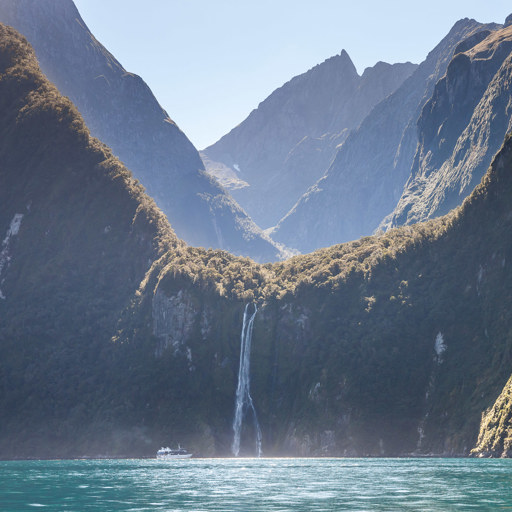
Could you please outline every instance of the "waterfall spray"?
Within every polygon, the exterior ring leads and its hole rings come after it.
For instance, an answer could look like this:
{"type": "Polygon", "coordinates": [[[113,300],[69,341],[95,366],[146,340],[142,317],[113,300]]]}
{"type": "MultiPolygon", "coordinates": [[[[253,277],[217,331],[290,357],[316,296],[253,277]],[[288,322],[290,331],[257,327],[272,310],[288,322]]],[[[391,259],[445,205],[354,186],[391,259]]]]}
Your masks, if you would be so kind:
{"type": "Polygon", "coordinates": [[[261,455],[261,450],[262,436],[252,398],[250,394],[250,356],[253,324],[257,311],[257,307],[254,303],[254,312],[249,318],[249,304],[246,304],[244,312],[241,339],[240,359],[235,411],[233,426],[234,436],[232,446],[232,452],[235,456],[239,456],[241,430],[244,413],[244,407],[248,408],[252,411],[256,433],[256,453],[259,458],[261,455]]]}

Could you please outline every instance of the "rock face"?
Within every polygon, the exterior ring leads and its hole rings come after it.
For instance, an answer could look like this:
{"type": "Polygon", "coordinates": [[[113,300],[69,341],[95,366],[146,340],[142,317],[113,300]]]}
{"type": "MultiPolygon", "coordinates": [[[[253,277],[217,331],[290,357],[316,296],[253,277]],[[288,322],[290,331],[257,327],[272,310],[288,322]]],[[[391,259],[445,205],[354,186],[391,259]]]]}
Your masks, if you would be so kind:
{"type": "MultiPolygon", "coordinates": [[[[12,29],[0,24],[0,287],[0,457],[153,456],[163,442],[178,440],[202,456],[230,454],[244,306],[257,301],[250,364],[251,393],[263,435],[264,455],[344,455],[348,456],[426,454],[467,455],[476,442],[482,412],[492,406],[510,376],[512,364],[512,243],[512,135],[507,136],[481,183],[461,205],[446,216],[265,266],[219,251],[191,247],[178,240],[161,211],[111,152],[89,133],[76,108],[43,76],[28,42],[12,29]]],[[[498,454],[510,446],[509,390],[489,417],[489,432],[496,432],[498,454]]],[[[254,454],[254,433],[248,420],[242,429],[241,453],[254,454]]]]}
{"type": "Polygon", "coordinates": [[[261,261],[276,260],[279,251],[226,192],[205,173],[199,154],[184,134],[160,106],[149,88],[140,77],[126,71],[121,65],[91,34],[71,0],[0,0],[0,20],[19,30],[34,47],[43,72],[55,83],[61,92],[70,98],[79,109],[92,133],[109,146],[141,182],[167,216],[179,236],[192,245],[226,249],[236,254],[250,256],[261,261]]]}
{"type": "MultiPolygon", "coordinates": [[[[29,423],[47,418],[46,432],[69,429],[62,423],[63,415],[52,407],[66,395],[71,398],[75,391],[87,388],[93,393],[87,397],[80,392],[68,402],[66,417],[77,425],[90,419],[97,381],[90,363],[100,372],[106,361],[110,338],[115,335],[120,313],[127,309],[146,273],[168,243],[177,250],[186,244],[177,240],[165,217],[132,176],[102,143],[91,137],[77,110],[40,72],[32,49],[24,38],[10,27],[0,24],[0,128],[2,135],[0,146],[0,230],[3,239],[0,256],[0,276],[2,295],[0,299],[0,414],[3,418],[0,444],[4,445],[4,436],[22,416],[29,423]],[[37,361],[45,359],[47,364],[43,380],[37,361]]],[[[40,440],[37,434],[26,438],[25,449],[37,449],[40,440]]]]}
{"type": "MultiPolygon", "coordinates": [[[[264,454],[305,455],[383,456],[412,454],[467,455],[476,441],[481,412],[492,404],[510,375],[511,318],[508,313],[512,287],[510,230],[511,226],[510,203],[512,188],[512,139],[508,137],[487,175],[463,206],[442,218],[308,254],[265,268],[274,275],[265,283],[254,328],[251,361],[251,390],[263,434],[264,454]]],[[[208,361],[215,383],[216,414],[224,406],[224,414],[230,417],[229,398],[233,399],[233,390],[218,384],[236,376],[237,351],[221,336],[232,319],[231,336],[235,339],[241,328],[243,305],[225,306],[221,316],[218,304],[207,314],[215,346],[200,337],[203,305],[197,301],[193,324],[184,343],[192,350],[194,365],[197,360],[208,361]],[[223,328],[215,324],[222,317],[223,328]]],[[[175,311],[176,287],[163,279],[161,291],[169,298],[169,314],[175,311]]],[[[254,438],[248,429],[243,443],[247,450],[254,438]]],[[[169,336],[181,329],[178,321],[168,327],[169,336]]],[[[186,388],[194,387],[194,377],[188,377],[186,388]]],[[[508,413],[502,415],[508,427],[510,421],[508,413]]],[[[203,391],[195,394],[195,400],[201,400],[203,391]]],[[[210,426],[221,421],[209,419],[210,426]]],[[[184,315],[188,322],[191,317],[188,311],[184,315]]],[[[168,347],[167,356],[175,349],[168,347]]]]}
{"type": "Polygon", "coordinates": [[[444,214],[461,203],[481,179],[506,134],[512,129],[512,90],[512,26],[493,31],[482,30],[459,45],[444,77],[437,83],[431,99],[425,105],[418,122],[419,142],[410,177],[399,201],[388,222],[392,226],[414,223],[444,214]]]}
{"type": "Polygon", "coordinates": [[[205,149],[202,153],[208,172],[219,178],[236,199],[260,226],[267,228],[274,225],[295,203],[299,198],[326,170],[335,153],[337,145],[344,141],[350,129],[355,128],[378,102],[390,94],[417,68],[410,63],[392,65],[380,62],[359,76],[348,54],[343,50],[340,55],[335,56],[316,66],[307,72],[294,78],[275,91],[265,100],[239,125],[213,145],[205,149]]]}
{"type": "Polygon", "coordinates": [[[153,332],[160,342],[156,354],[160,355],[171,346],[176,350],[180,349],[183,340],[190,336],[194,318],[194,310],[190,300],[181,289],[174,297],[168,297],[158,292],[154,295],[152,307],[153,327],[153,332]]]}
{"type": "Polygon", "coordinates": [[[334,160],[324,176],[308,190],[294,207],[280,222],[272,234],[273,238],[303,252],[368,235],[376,229],[382,220],[396,205],[410,172],[418,141],[416,123],[424,105],[432,95],[436,83],[444,74],[458,44],[473,34],[487,28],[473,20],[465,19],[456,23],[444,39],[440,42],[407,80],[393,93],[378,104],[363,121],[360,126],[349,135],[336,154],[334,160]]]}
{"type": "Polygon", "coordinates": [[[475,447],[471,452],[472,456],[485,457],[512,457],[512,377],[507,383],[494,404],[486,411],[482,414],[482,418],[478,440],[475,447]]]}

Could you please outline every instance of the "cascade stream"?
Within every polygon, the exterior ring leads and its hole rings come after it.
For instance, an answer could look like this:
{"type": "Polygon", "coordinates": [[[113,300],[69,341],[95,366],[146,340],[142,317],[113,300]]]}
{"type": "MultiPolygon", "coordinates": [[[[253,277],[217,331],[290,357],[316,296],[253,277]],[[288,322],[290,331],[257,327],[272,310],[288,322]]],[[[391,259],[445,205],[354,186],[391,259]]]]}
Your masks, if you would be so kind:
{"type": "Polygon", "coordinates": [[[236,391],[235,413],[233,425],[234,436],[232,446],[232,454],[238,457],[240,450],[241,429],[244,415],[244,409],[248,408],[252,411],[256,433],[256,453],[259,458],[262,453],[261,447],[262,441],[262,436],[252,398],[250,394],[250,356],[253,325],[257,310],[256,304],[254,304],[254,312],[249,317],[249,304],[246,304],[244,312],[241,339],[240,359],[237,392],[236,391]]]}

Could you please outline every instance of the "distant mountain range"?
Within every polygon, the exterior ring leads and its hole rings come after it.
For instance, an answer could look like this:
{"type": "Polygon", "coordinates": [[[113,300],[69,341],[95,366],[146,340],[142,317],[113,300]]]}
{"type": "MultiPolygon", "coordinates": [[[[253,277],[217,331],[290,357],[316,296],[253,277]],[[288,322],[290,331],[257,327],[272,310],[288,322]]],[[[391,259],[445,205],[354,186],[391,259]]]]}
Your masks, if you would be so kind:
{"type": "Polygon", "coordinates": [[[512,91],[510,85],[512,81],[512,22],[501,29],[479,31],[458,46],[443,78],[438,81],[431,97],[424,107],[418,121],[419,142],[409,178],[401,197],[388,222],[392,226],[414,223],[444,214],[459,204],[478,184],[507,133],[512,130],[512,91]]]}
{"type": "Polygon", "coordinates": [[[332,163],[322,178],[310,188],[278,224],[272,235],[276,239],[303,252],[372,234],[379,226],[384,218],[394,209],[410,176],[418,141],[417,121],[425,104],[431,98],[437,82],[443,77],[457,47],[464,40],[479,32],[496,28],[495,25],[483,25],[473,20],[465,19],[458,22],[405,82],[394,92],[375,107],[356,130],[351,133],[339,149],[332,163]]]}
{"type": "Polygon", "coordinates": [[[208,172],[217,177],[258,224],[265,228],[273,226],[291,209],[305,191],[322,176],[336,152],[336,148],[345,140],[351,129],[356,128],[376,104],[398,88],[418,66],[410,63],[392,65],[381,62],[366,70],[360,77],[347,52],[343,50],[340,55],[334,56],[305,73],[294,78],[275,91],[252,112],[247,119],[213,145],[203,150],[202,155],[208,172]]]}
{"type": "MultiPolygon", "coordinates": [[[[263,455],[326,456],[469,455],[510,455],[510,377],[512,365],[512,240],[512,135],[507,135],[482,180],[459,207],[442,217],[265,265],[221,251],[190,247],[176,236],[161,210],[105,144],[92,137],[77,108],[42,74],[31,46],[17,31],[0,23],[0,379],[0,457],[153,456],[164,439],[178,439],[199,455],[229,455],[245,304],[257,303],[250,357],[251,397],[260,420],[263,455]]],[[[451,62],[445,85],[432,76],[433,103],[423,109],[424,120],[445,118],[460,127],[460,115],[451,121],[442,98],[445,90],[456,91],[458,70],[466,81],[481,50],[501,51],[489,34],[478,43],[465,41],[467,54],[451,62]]],[[[241,436],[241,455],[254,455],[254,429],[245,421],[241,436]]],[[[463,19],[452,34],[472,36],[482,26],[463,19]]],[[[509,36],[493,31],[500,41],[509,36]]]]}
{"type": "Polygon", "coordinates": [[[202,153],[208,171],[222,182],[253,217],[267,230],[273,239],[291,248],[304,252],[369,235],[375,232],[440,216],[461,203],[479,182],[505,135],[511,128],[510,95],[511,21],[508,17],[504,25],[479,23],[469,19],[460,20],[420,65],[379,63],[359,76],[345,51],[283,85],[258,106],[247,119],[202,153]]]}
{"type": "Polygon", "coordinates": [[[280,256],[280,251],[261,231],[250,218],[222,188],[206,174],[199,154],[184,134],[161,107],[148,87],[140,77],[126,71],[116,59],[94,38],[71,0],[0,0],[0,21],[9,24],[21,32],[34,47],[42,70],[79,109],[92,133],[113,149],[115,155],[126,164],[168,217],[179,236],[190,244],[207,247],[220,248],[261,261],[273,261],[280,256]]]}

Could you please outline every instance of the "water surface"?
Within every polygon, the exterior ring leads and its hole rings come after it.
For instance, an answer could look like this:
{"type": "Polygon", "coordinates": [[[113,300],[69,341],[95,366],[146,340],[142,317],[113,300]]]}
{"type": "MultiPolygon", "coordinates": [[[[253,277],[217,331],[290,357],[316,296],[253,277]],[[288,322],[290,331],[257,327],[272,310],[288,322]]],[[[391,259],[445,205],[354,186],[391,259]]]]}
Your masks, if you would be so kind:
{"type": "Polygon", "coordinates": [[[9,511],[46,509],[53,511],[147,511],[151,510],[180,511],[244,511],[397,511],[512,510],[512,460],[450,459],[192,459],[179,461],[129,460],[16,461],[0,462],[0,511],[9,511]]]}

